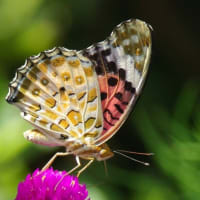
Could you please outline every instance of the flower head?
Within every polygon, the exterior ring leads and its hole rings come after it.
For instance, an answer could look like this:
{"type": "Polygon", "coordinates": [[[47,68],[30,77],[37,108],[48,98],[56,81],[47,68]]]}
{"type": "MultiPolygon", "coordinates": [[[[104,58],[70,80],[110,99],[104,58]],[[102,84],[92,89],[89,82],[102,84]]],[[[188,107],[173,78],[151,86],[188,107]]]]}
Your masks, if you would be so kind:
{"type": "Polygon", "coordinates": [[[23,182],[19,183],[18,187],[18,191],[17,195],[16,200],[86,200],[88,196],[88,192],[85,185],[81,184],[79,184],[78,179],[79,178],[69,175],[64,171],[53,170],[52,168],[42,171],[38,170],[40,169],[36,169],[33,173],[31,177],[30,173],[23,182]]]}

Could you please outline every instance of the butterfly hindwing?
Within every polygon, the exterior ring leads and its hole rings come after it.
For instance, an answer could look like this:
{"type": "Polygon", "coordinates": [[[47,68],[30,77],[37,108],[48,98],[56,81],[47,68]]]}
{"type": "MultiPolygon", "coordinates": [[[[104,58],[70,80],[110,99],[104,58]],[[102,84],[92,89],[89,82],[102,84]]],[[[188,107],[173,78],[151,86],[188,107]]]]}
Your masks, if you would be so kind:
{"type": "Polygon", "coordinates": [[[56,48],[49,51],[43,52],[37,56],[29,58],[26,62],[25,65],[18,69],[15,78],[10,84],[10,89],[7,97],[7,101],[19,107],[22,112],[22,117],[32,124],[41,132],[51,138],[58,141],[59,146],[63,140],[63,143],[70,138],[73,140],[83,137],[91,139],[102,132],[102,116],[99,87],[95,70],[92,62],[87,58],[75,51],[68,50],[64,48],[56,48]]]}

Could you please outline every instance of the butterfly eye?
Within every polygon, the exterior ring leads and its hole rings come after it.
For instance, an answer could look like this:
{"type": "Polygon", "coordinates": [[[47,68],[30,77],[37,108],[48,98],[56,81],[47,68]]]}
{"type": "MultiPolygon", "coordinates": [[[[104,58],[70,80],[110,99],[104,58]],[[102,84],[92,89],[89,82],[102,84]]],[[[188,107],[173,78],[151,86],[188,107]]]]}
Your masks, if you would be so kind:
{"type": "Polygon", "coordinates": [[[107,151],[104,149],[103,148],[100,152],[100,154],[101,156],[105,154],[106,154],[107,151]]]}

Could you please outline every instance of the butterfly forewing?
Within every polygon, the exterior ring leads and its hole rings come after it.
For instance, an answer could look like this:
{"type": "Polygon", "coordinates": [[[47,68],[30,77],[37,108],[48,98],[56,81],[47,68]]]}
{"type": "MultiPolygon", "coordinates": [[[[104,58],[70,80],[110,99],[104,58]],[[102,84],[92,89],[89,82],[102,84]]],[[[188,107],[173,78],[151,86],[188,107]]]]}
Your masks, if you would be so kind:
{"type": "Polygon", "coordinates": [[[146,75],[149,63],[151,51],[151,36],[149,26],[145,22],[138,20],[129,20],[117,26],[106,40],[91,46],[83,51],[85,55],[95,62],[95,69],[98,75],[98,79],[101,95],[101,100],[104,120],[103,123],[103,132],[95,138],[95,144],[99,145],[103,143],[113,136],[127,118],[142,88],[146,75]]]}

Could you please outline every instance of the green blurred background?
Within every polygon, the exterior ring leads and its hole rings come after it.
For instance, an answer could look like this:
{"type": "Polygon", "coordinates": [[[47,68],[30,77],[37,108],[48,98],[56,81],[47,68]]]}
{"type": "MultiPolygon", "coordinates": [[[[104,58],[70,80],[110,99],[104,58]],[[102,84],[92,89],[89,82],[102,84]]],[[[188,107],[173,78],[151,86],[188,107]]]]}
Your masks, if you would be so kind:
{"type": "MultiPolygon", "coordinates": [[[[7,104],[4,100],[8,90],[8,83],[12,79],[17,68],[22,65],[27,57],[57,46],[63,46],[70,49],[81,49],[108,36],[114,27],[121,22],[130,18],[139,18],[151,24],[154,30],[152,34],[153,40],[153,50],[148,79],[142,94],[134,110],[129,119],[121,129],[108,143],[112,149],[120,149],[143,152],[155,152],[154,157],[133,156],[138,159],[150,162],[152,166],[146,167],[118,155],[107,161],[108,177],[105,173],[103,162],[96,162],[81,175],[80,181],[86,183],[92,200],[120,200],[124,199],[131,200],[200,200],[200,106],[199,102],[200,92],[200,66],[199,61],[200,45],[199,12],[200,4],[198,0],[183,1],[156,0],[152,1],[138,0],[129,0],[123,1],[109,0],[0,0],[0,129],[0,200],[14,199],[18,183],[24,179],[26,175],[43,166],[56,151],[64,151],[64,149],[44,147],[32,144],[25,140],[22,133],[31,126],[20,118],[19,111],[15,107],[7,104]]],[[[53,166],[61,170],[69,170],[76,164],[72,156],[62,158],[58,158],[53,166]]]]}

